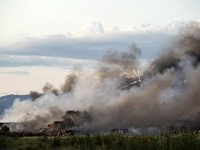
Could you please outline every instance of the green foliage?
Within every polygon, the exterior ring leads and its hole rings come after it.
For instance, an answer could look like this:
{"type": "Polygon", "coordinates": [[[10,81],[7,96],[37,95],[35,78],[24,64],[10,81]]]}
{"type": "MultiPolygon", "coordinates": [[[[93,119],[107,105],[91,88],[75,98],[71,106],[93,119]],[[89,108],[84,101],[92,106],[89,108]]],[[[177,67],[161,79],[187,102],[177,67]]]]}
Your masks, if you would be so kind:
{"type": "Polygon", "coordinates": [[[3,126],[2,128],[1,126],[1,131],[8,132],[10,131],[9,127],[5,126],[3,126]]]}
{"type": "Polygon", "coordinates": [[[131,136],[127,136],[113,133],[107,135],[103,134],[96,134],[92,136],[89,133],[84,136],[79,135],[63,137],[56,136],[54,137],[49,137],[45,136],[41,137],[30,137],[16,138],[4,136],[0,136],[0,148],[16,149],[21,150],[30,150],[35,149],[44,150],[46,149],[51,150],[55,149],[58,150],[63,149],[63,150],[67,149],[76,150],[94,150],[92,149],[105,150],[111,149],[120,150],[122,149],[127,150],[132,150],[145,149],[152,150],[156,149],[161,150],[178,150],[189,149],[193,150],[200,149],[200,131],[196,130],[192,131],[189,128],[185,131],[178,131],[165,133],[151,134],[139,134],[131,136]]]}
{"type": "Polygon", "coordinates": [[[43,142],[48,142],[49,140],[47,136],[42,136],[44,137],[40,138],[40,141],[43,142]]]}
{"type": "Polygon", "coordinates": [[[33,150],[35,149],[31,146],[29,145],[25,147],[24,150],[33,150]]]}
{"type": "Polygon", "coordinates": [[[1,136],[0,137],[0,148],[6,148],[7,147],[9,143],[7,143],[7,141],[5,137],[1,136]]]}
{"type": "Polygon", "coordinates": [[[45,149],[45,147],[43,143],[39,142],[37,144],[37,149],[45,149]]]}
{"type": "Polygon", "coordinates": [[[55,136],[51,141],[51,145],[52,147],[56,147],[61,146],[61,138],[59,136],[55,136]]]}

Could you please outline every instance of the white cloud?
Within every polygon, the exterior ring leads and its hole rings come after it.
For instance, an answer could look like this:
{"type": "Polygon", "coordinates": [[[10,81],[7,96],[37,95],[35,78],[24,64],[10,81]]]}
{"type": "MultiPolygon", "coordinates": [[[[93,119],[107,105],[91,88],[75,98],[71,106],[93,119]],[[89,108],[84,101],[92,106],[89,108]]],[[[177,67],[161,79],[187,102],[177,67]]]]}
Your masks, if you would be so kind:
{"type": "MultiPolygon", "coordinates": [[[[96,60],[100,59],[103,54],[109,49],[116,49],[120,51],[124,51],[127,50],[128,46],[134,43],[142,50],[142,54],[140,59],[150,59],[154,58],[156,53],[160,50],[161,46],[168,40],[173,37],[177,35],[179,28],[185,26],[187,22],[181,19],[169,21],[162,25],[158,25],[142,24],[138,27],[134,26],[130,27],[123,31],[114,26],[104,30],[102,25],[98,22],[92,22],[87,24],[81,28],[81,30],[74,33],[69,33],[49,36],[45,36],[41,38],[26,38],[14,44],[0,47],[1,58],[0,61],[0,67],[15,66],[53,66],[57,67],[70,66],[75,63],[69,59],[82,60],[96,60]]],[[[200,19],[196,22],[200,25],[200,19]]],[[[85,65],[90,63],[82,63],[85,65]]]]}
{"type": "MultiPolygon", "coordinates": [[[[92,69],[95,67],[96,61],[92,60],[73,59],[69,58],[50,57],[38,56],[13,56],[5,55],[0,57],[0,67],[13,67],[30,66],[34,66],[53,67],[61,67],[67,69],[73,69],[77,66],[78,66],[84,69],[92,69]]],[[[12,72],[3,72],[5,73],[10,74],[25,74],[25,72],[14,72],[10,71],[12,72]]]]}
{"type": "Polygon", "coordinates": [[[112,33],[118,32],[119,30],[117,26],[113,26],[109,27],[106,31],[107,34],[112,33]]]}
{"type": "Polygon", "coordinates": [[[161,25],[157,25],[143,24],[139,25],[141,26],[135,27],[137,26],[132,26],[126,29],[125,31],[132,31],[134,33],[143,33],[147,32],[152,33],[159,33],[175,35],[178,34],[178,29],[181,27],[185,26],[185,25],[187,22],[181,19],[176,19],[178,20],[171,20],[161,25]]]}
{"type": "MultiPolygon", "coordinates": [[[[152,25],[148,23],[143,23],[138,26],[131,26],[125,29],[126,30],[121,30],[116,26],[112,26],[107,29],[104,29],[101,23],[97,22],[91,22],[82,27],[81,30],[77,31],[73,33],[66,33],[67,38],[69,35],[74,37],[89,36],[95,35],[109,34],[115,32],[120,32],[122,35],[123,33],[126,34],[128,30],[130,34],[130,30],[131,32],[131,34],[152,33],[158,33],[167,34],[171,34],[173,35],[178,33],[179,28],[184,27],[190,21],[186,21],[180,18],[176,19],[178,20],[171,20],[161,25],[152,25]]],[[[200,19],[196,21],[196,22],[200,23],[200,19]]]]}
{"type": "Polygon", "coordinates": [[[102,24],[99,22],[91,22],[87,24],[80,29],[82,30],[73,33],[74,36],[87,36],[93,34],[100,34],[104,33],[104,30],[102,24]]]}

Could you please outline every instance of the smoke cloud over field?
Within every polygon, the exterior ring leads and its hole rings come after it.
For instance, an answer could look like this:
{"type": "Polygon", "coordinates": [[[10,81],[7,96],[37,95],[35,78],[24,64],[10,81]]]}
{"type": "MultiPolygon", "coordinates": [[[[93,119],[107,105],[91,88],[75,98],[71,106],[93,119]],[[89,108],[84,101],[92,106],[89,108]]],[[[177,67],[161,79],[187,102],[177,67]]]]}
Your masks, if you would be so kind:
{"type": "Polygon", "coordinates": [[[3,121],[19,121],[26,122],[26,126],[22,125],[17,129],[21,131],[30,129],[35,130],[44,127],[48,124],[61,119],[65,111],[70,110],[78,110],[82,112],[87,112],[80,115],[80,119],[74,128],[83,132],[101,131],[108,132],[112,129],[117,128],[135,128],[143,126],[155,126],[166,125],[171,121],[185,119],[193,121],[199,126],[200,120],[199,116],[200,110],[200,69],[199,65],[200,59],[200,25],[194,22],[184,28],[180,29],[180,35],[165,47],[161,51],[158,56],[154,61],[150,62],[144,73],[143,79],[140,85],[135,87],[132,92],[122,87],[127,83],[125,76],[120,77],[120,73],[124,71],[128,72],[128,67],[136,69],[140,69],[140,65],[137,56],[141,55],[141,51],[134,42],[128,51],[120,52],[110,50],[104,54],[98,64],[98,69],[95,73],[87,74],[75,72],[67,76],[64,84],[58,89],[49,83],[44,86],[43,90],[45,94],[39,97],[37,92],[33,92],[29,94],[33,96],[33,101],[29,100],[22,101],[16,100],[11,108],[6,111],[3,121]],[[156,65],[147,76],[148,71],[155,63],[156,65]]]}

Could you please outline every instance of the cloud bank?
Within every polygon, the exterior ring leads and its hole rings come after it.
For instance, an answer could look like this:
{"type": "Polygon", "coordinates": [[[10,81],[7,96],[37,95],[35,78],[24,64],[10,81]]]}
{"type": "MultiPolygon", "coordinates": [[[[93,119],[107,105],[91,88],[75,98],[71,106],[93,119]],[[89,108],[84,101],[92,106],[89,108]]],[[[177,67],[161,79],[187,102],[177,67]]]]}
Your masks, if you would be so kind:
{"type": "Polygon", "coordinates": [[[1,72],[0,73],[1,74],[9,74],[22,75],[28,75],[30,73],[26,71],[15,70],[15,71],[1,72]]]}
{"type": "MultiPolygon", "coordinates": [[[[132,26],[123,31],[119,29],[115,26],[110,27],[109,29],[104,29],[101,23],[97,22],[93,22],[89,23],[84,26],[80,30],[73,33],[69,33],[57,35],[50,35],[39,38],[26,38],[17,43],[3,46],[0,47],[0,61],[1,67],[24,66],[62,66],[65,60],[62,59],[66,58],[69,59],[92,60],[96,60],[100,59],[103,54],[108,50],[116,49],[120,51],[127,50],[129,46],[135,43],[142,51],[141,59],[148,59],[155,58],[155,55],[159,50],[162,44],[169,40],[173,37],[177,36],[178,30],[188,22],[180,19],[175,20],[169,21],[163,25],[157,26],[149,24],[142,24],[139,26],[132,26]]],[[[70,64],[67,61],[66,65],[70,64]]],[[[200,19],[196,21],[199,23],[200,19]]]]}

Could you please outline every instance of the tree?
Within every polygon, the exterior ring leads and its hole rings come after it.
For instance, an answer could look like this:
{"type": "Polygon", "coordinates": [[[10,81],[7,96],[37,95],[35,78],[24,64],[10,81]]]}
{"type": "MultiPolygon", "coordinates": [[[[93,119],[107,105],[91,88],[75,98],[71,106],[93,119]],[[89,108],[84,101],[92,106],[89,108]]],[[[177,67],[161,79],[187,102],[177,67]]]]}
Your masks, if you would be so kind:
{"type": "Polygon", "coordinates": [[[10,129],[8,128],[10,127],[4,126],[2,128],[1,126],[1,131],[8,132],[9,132],[10,129]]]}

